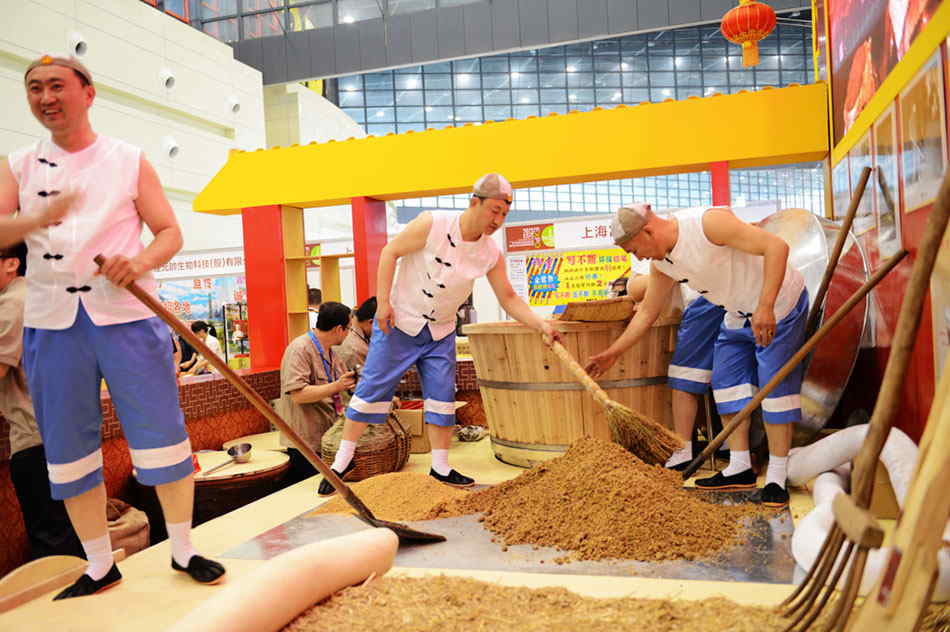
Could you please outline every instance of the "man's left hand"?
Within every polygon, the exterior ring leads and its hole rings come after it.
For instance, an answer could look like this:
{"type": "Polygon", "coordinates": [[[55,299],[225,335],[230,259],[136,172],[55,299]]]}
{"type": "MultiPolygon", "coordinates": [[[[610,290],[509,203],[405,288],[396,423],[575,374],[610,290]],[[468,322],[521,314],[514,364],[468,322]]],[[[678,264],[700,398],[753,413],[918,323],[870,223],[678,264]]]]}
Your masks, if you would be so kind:
{"type": "Polygon", "coordinates": [[[590,357],[587,361],[584,368],[593,379],[599,377],[610,369],[620,356],[609,349],[590,357]]]}
{"type": "Polygon", "coordinates": [[[101,274],[114,284],[120,287],[126,287],[131,283],[142,277],[149,270],[145,265],[133,259],[121,255],[117,255],[112,257],[107,258],[100,268],[97,274],[101,274]]]}
{"type": "Polygon", "coordinates": [[[774,311],[772,307],[759,306],[751,317],[751,326],[757,345],[761,347],[768,346],[774,338],[776,326],[774,311]]]}

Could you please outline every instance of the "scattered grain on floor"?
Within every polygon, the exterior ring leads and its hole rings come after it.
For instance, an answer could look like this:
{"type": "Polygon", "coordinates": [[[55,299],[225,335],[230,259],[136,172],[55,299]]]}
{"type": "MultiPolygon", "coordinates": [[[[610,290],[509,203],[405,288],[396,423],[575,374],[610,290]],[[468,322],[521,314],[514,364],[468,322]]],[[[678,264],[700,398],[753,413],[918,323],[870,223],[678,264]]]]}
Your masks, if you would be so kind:
{"type": "Polygon", "coordinates": [[[753,505],[725,506],[704,501],[700,495],[684,491],[680,474],[660,467],[647,465],[615,443],[589,438],[576,441],[563,456],[534,467],[512,480],[435,506],[427,518],[438,518],[483,512],[483,526],[500,536],[503,545],[528,544],[558,548],[570,554],[555,561],[618,559],[653,561],[707,558],[736,544],[745,530],[742,519],[760,512],[760,508],[753,505]]]}
{"type": "MultiPolygon", "coordinates": [[[[447,486],[424,474],[409,472],[397,472],[372,477],[351,485],[351,489],[369,508],[378,519],[393,521],[406,521],[423,520],[434,506],[460,498],[470,493],[465,491],[447,486]]],[[[331,513],[355,513],[342,497],[337,495],[316,509],[311,515],[331,513]]]]}
{"type": "Polygon", "coordinates": [[[437,576],[422,578],[383,577],[363,586],[349,588],[306,611],[284,628],[284,632],[389,632],[393,630],[411,630],[415,632],[467,632],[475,630],[534,632],[562,631],[581,632],[607,630],[625,632],[770,632],[782,630],[787,623],[770,608],[742,606],[722,598],[713,598],[700,601],[671,601],[652,599],[620,598],[603,599],[583,597],[559,587],[536,589],[504,586],[458,577],[437,576]]]}

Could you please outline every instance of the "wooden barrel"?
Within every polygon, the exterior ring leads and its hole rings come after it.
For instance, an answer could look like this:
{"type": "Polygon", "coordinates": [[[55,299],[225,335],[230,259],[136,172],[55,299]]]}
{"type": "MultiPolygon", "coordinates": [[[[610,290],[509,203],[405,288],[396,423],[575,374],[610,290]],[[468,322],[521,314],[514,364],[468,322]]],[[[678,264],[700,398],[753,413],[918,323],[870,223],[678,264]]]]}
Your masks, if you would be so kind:
{"type": "MultiPolygon", "coordinates": [[[[559,456],[576,440],[583,437],[610,439],[606,416],[603,410],[544,344],[538,333],[517,322],[496,322],[467,325],[463,330],[469,339],[495,456],[504,462],[525,467],[559,456]]],[[[679,318],[678,314],[662,317],[640,341],[619,358],[616,363],[598,382],[611,398],[672,428],[671,394],[667,382],[667,371],[675,344],[679,318]]],[[[553,321],[552,325],[563,334],[565,348],[582,364],[590,356],[605,349],[622,334],[626,322],[593,322],[553,321]]]]}

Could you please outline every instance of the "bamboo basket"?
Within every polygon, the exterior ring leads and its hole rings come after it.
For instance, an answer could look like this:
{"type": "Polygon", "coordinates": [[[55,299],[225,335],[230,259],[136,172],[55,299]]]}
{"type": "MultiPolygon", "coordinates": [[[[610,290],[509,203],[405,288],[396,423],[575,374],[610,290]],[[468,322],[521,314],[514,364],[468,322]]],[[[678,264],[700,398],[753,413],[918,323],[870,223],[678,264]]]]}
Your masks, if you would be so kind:
{"type": "Polygon", "coordinates": [[[571,321],[594,322],[627,321],[632,317],[634,310],[634,303],[630,300],[622,297],[584,302],[573,302],[568,304],[565,309],[559,316],[559,320],[571,321]]]}
{"type": "MultiPolygon", "coordinates": [[[[359,440],[354,456],[355,467],[344,477],[346,481],[360,481],[376,475],[398,471],[407,463],[410,452],[411,436],[394,414],[390,414],[385,423],[369,427],[375,432],[367,431],[359,440]]],[[[321,459],[328,463],[332,463],[339,445],[341,435],[327,431],[321,443],[321,459]]]]}
{"type": "MultiPolygon", "coordinates": [[[[494,453],[502,462],[525,467],[530,467],[563,454],[572,443],[583,436],[611,440],[607,414],[544,343],[539,334],[517,322],[467,324],[464,330],[470,342],[494,453]]],[[[675,344],[679,317],[670,316],[657,321],[646,336],[618,359],[617,363],[597,381],[611,399],[656,420],[668,428],[672,428],[671,393],[667,383],[667,371],[675,344]]],[[[562,333],[564,347],[580,362],[606,348],[623,332],[624,322],[595,322],[553,321],[552,326],[562,333]]]]}

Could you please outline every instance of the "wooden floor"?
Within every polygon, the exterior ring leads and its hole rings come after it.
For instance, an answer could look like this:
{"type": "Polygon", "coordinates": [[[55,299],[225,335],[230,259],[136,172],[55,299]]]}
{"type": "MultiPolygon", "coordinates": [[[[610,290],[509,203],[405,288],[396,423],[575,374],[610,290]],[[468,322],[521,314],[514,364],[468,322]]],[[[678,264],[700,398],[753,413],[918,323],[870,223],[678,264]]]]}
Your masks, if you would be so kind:
{"type": "MultiPolygon", "coordinates": [[[[182,573],[173,572],[170,567],[170,550],[166,540],[129,558],[119,565],[125,579],[120,585],[98,596],[53,602],[49,594],[0,616],[0,630],[115,631],[149,632],[164,630],[221,587],[198,585],[182,573]]],[[[415,576],[437,573],[459,575],[519,586],[562,586],[588,596],[615,596],[666,597],[696,600],[718,594],[746,604],[776,604],[790,592],[786,585],[674,580],[635,577],[623,578],[484,571],[441,571],[437,569],[393,569],[393,573],[415,576]]],[[[315,492],[317,479],[309,479],[196,528],[193,537],[196,549],[213,558],[260,533],[287,521],[321,502],[315,492]]],[[[481,483],[496,483],[515,477],[524,470],[501,463],[492,456],[489,439],[474,443],[455,443],[452,449],[452,463],[461,471],[474,476],[481,483]]],[[[792,491],[791,511],[796,521],[812,508],[810,494],[792,491]]],[[[224,560],[230,577],[236,578],[250,572],[264,562],[244,560],[224,560]]],[[[412,455],[407,470],[428,473],[429,455],[412,455]]]]}

